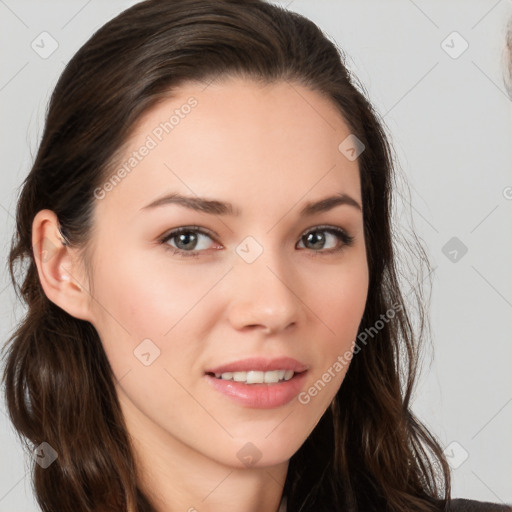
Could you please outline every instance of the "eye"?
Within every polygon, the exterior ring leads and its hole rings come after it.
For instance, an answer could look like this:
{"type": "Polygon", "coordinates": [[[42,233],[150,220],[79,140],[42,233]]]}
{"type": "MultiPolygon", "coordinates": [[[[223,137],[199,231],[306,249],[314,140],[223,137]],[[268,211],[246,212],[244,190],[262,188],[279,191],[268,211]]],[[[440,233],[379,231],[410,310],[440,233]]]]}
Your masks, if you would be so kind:
{"type": "MultiPolygon", "coordinates": [[[[206,251],[213,240],[213,235],[198,226],[186,226],[184,227],[176,228],[159,239],[159,243],[163,245],[166,250],[172,251],[172,253],[181,257],[198,257],[200,253],[206,251]]],[[[311,247],[300,247],[308,249],[312,247],[313,254],[317,253],[324,254],[336,253],[353,244],[354,238],[348,234],[343,229],[333,226],[318,226],[302,235],[299,241],[311,247]]],[[[222,246],[218,246],[214,249],[220,249],[222,246]]]]}
{"type": "Polygon", "coordinates": [[[212,236],[204,230],[195,226],[190,226],[188,227],[181,227],[174,230],[163,236],[159,241],[164,247],[165,249],[170,250],[175,254],[185,257],[197,257],[199,253],[208,249],[209,244],[208,239],[212,242],[212,236]],[[168,244],[171,240],[175,243],[172,245],[168,244]]]}
{"type": "Polygon", "coordinates": [[[347,246],[353,246],[354,238],[341,229],[333,226],[319,226],[304,234],[301,238],[300,241],[313,247],[313,252],[330,253],[339,252],[347,246]],[[326,249],[321,251],[320,249],[326,249]]]}

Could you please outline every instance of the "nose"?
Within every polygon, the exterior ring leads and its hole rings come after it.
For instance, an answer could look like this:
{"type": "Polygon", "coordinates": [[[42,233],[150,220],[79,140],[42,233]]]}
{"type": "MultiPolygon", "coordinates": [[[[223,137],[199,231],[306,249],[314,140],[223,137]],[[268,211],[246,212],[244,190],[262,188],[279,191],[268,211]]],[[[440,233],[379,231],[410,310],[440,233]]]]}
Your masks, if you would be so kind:
{"type": "Polygon", "coordinates": [[[228,312],[228,317],[231,324],[237,330],[259,329],[265,334],[272,334],[280,332],[298,325],[302,322],[304,313],[304,304],[301,300],[298,291],[297,279],[293,277],[293,271],[289,266],[285,266],[279,255],[271,256],[268,249],[255,261],[249,264],[242,260],[237,261],[233,270],[231,283],[235,283],[234,288],[230,293],[228,312]]]}

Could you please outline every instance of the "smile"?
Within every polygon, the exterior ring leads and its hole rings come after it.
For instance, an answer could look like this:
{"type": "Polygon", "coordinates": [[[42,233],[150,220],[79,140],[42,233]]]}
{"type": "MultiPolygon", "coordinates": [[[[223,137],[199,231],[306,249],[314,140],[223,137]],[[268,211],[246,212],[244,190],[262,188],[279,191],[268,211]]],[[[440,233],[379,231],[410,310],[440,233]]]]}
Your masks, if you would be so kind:
{"type": "Polygon", "coordinates": [[[281,370],[268,371],[252,371],[226,372],[217,376],[213,373],[206,373],[204,377],[212,388],[233,403],[247,408],[262,409],[270,409],[280,407],[292,402],[305,387],[305,379],[309,372],[307,370],[297,373],[292,370],[281,370]],[[223,377],[230,377],[229,380],[223,377]]]}
{"type": "Polygon", "coordinates": [[[217,373],[214,374],[217,379],[221,379],[227,381],[241,382],[247,384],[260,384],[264,383],[269,384],[275,384],[284,381],[288,381],[294,376],[295,372],[292,370],[279,369],[281,370],[265,371],[257,371],[257,370],[233,372],[217,373]]]}

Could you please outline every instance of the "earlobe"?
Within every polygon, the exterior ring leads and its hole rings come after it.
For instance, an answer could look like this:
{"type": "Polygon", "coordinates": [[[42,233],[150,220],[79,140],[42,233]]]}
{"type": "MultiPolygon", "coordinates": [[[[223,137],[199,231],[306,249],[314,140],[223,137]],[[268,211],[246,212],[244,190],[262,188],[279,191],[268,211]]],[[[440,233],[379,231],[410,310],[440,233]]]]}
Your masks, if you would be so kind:
{"type": "Polygon", "coordinates": [[[92,320],[90,308],[91,296],[85,285],[84,273],[76,250],[70,247],[66,237],[60,232],[60,224],[55,213],[50,210],[41,210],[35,215],[32,226],[32,248],[40,282],[46,296],[54,303],[74,317],[88,321],[92,320]]]}

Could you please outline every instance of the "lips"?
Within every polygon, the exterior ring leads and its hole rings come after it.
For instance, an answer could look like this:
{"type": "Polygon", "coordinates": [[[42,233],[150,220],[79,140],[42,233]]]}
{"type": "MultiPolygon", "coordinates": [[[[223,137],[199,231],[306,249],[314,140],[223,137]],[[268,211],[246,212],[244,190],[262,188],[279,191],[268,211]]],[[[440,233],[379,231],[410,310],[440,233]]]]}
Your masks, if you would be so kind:
{"type": "Polygon", "coordinates": [[[223,395],[229,400],[240,406],[256,409],[270,409],[283,406],[293,401],[304,387],[306,377],[309,372],[305,371],[304,372],[295,374],[290,380],[272,384],[250,384],[219,379],[209,374],[205,375],[206,382],[215,390],[223,395]]]}
{"type": "MultiPolygon", "coordinates": [[[[282,357],[271,359],[267,359],[259,357],[254,357],[211,368],[205,372],[205,379],[213,389],[224,395],[231,401],[244,407],[260,409],[269,409],[283,406],[294,400],[303,387],[309,366],[289,357],[282,357]],[[272,383],[255,383],[254,374],[262,374],[270,375],[266,372],[274,373],[272,383]],[[275,382],[275,372],[285,372],[288,380],[279,380],[275,382]],[[237,382],[239,376],[244,382],[237,382]],[[230,376],[229,381],[223,378],[230,376]]],[[[261,375],[259,375],[259,381],[261,382],[261,375]]]]}
{"type": "Polygon", "coordinates": [[[264,372],[278,370],[291,370],[295,373],[302,373],[308,369],[308,365],[302,363],[290,357],[282,357],[270,359],[267,359],[259,357],[252,357],[208,369],[205,373],[212,375],[233,372],[237,372],[260,371],[264,372]]]}

